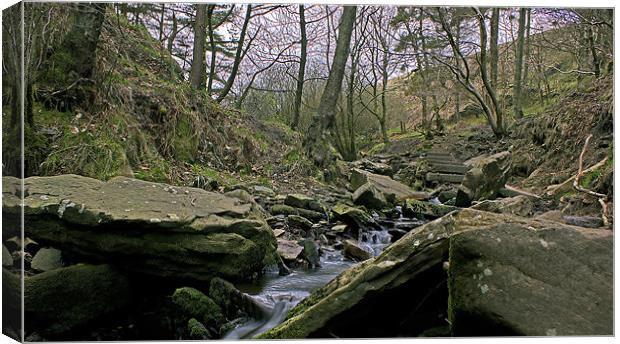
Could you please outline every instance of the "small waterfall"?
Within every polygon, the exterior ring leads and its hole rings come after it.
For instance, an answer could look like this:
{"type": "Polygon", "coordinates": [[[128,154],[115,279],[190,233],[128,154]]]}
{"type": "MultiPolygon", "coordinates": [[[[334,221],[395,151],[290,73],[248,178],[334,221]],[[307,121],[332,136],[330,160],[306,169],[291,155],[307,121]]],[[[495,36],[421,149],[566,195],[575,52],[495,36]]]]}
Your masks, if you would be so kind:
{"type": "Polygon", "coordinates": [[[362,233],[359,242],[360,246],[373,253],[374,256],[378,256],[384,249],[386,247],[391,244],[392,236],[388,231],[389,230],[385,229],[379,230],[371,230],[367,232],[362,233]]]}

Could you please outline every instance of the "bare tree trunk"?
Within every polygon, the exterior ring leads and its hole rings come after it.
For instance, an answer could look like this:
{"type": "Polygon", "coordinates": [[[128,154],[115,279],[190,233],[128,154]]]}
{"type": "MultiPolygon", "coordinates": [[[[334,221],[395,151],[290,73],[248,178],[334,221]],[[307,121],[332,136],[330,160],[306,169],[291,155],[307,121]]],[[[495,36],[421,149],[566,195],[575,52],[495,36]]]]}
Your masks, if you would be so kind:
{"type": "Polygon", "coordinates": [[[323,91],[317,113],[313,116],[313,120],[304,141],[304,145],[308,156],[313,158],[315,165],[319,167],[326,167],[330,165],[334,159],[328,144],[327,138],[330,130],[334,124],[335,113],[338,99],[342,85],[346,64],[349,54],[349,48],[354,25],[356,17],[356,6],[344,6],[334,57],[327,83],[323,91]]]}
{"type": "MultiPolygon", "coordinates": [[[[457,84],[454,88],[455,94],[455,109],[454,116],[457,121],[459,120],[460,114],[460,93],[457,84]]],[[[460,28],[461,24],[459,20],[457,20],[456,25],[455,38],[455,42],[456,46],[460,51],[460,38],[461,32],[460,28]]],[[[455,64],[459,69],[459,61],[458,56],[454,56],[455,60],[455,64]]]]}
{"type": "MultiPolygon", "coordinates": [[[[503,119],[502,110],[498,101],[495,87],[490,83],[487,68],[486,54],[487,44],[487,30],[484,16],[476,9],[476,13],[478,17],[480,30],[480,42],[481,46],[480,57],[480,67],[481,77],[485,88],[491,100],[495,114],[494,124],[492,116],[490,119],[491,125],[495,135],[499,137],[504,136],[503,119]]],[[[497,61],[493,61],[493,65],[497,63],[497,61]]],[[[496,66],[492,68],[497,68],[496,66]]]]}
{"type": "Polygon", "coordinates": [[[600,66],[601,65],[600,60],[598,56],[595,44],[595,39],[592,27],[592,25],[587,25],[587,29],[586,29],[588,41],[588,45],[590,50],[592,61],[593,69],[594,73],[597,78],[599,77],[601,73],[600,66]]]}
{"type": "Polygon", "coordinates": [[[305,74],[305,69],[307,57],[307,44],[306,29],[305,12],[304,5],[299,5],[300,17],[301,48],[300,57],[300,62],[297,80],[297,84],[293,116],[291,127],[295,130],[298,128],[302,99],[304,82],[305,74]]]}
{"type": "Polygon", "coordinates": [[[252,5],[248,4],[244,21],[237,46],[235,58],[231,72],[222,90],[216,99],[217,102],[221,102],[227,96],[230,91],[232,87],[241,61],[243,50],[243,46],[245,38],[247,32],[247,28],[251,17],[252,9],[252,5]]]}
{"type": "Polygon", "coordinates": [[[161,8],[161,13],[159,23],[159,37],[158,39],[160,43],[163,42],[164,21],[165,15],[165,4],[162,3],[161,8]]]}
{"type": "Polygon", "coordinates": [[[524,41],[525,37],[526,13],[526,8],[521,8],[519,13],[519,23],[516,54],[515,58],[514,89],[513,101],[514,113],[515,118],[523,118],[522,105],[522,88],[521,86],[522,82],[523,60],[524,41]]]}
{"type": "MultiPolygon", "coordinates": [[[[428,97],[426,92],[423,92],[421,97],[422,103],[422,124],[424,128],[430,128],[431,124],[429,120],[428,101],[428,97]]],[[[426,85],[428,81],[426,76],[427,68],[425,61],[426,55],[421,59],[417,53],[416,56],[416,62],[420,73],[422,78],[423,84],[426,85]]],[[[423,27],[423,21],[422,14],[424,9],[420,8],[420,12],[418,20],[419,30],[419,37],[422,41],[424,36],[423,27]]],[[[422,43],[422,51],[424,51],[424,43],[422,43]]]]}
{"type": "Polygon", "coordinates": [[[210,96],[212,94],[213,80],[215,76],[215,68],[217,53],[215,40],[214,36],[213,17],[213,13],[216,5],[208,5],[207,15],[208,23],[208,30],[210,46],[210,52],[211,58],[209,68],[208,83],[207,88],[207,92],[210,96]]]}
{"type": "Polygon", "coordinates": [[[524,56],[523,75],[522,80],[522,85],[527,88],[530,59],[530,43],[531,21],[531,9],[527,8],[526,28],[525,39],[524,56]]]}
{"type": "Polygon", "coordinates": [[[387,121],[388,113],[387,102],[388,80],[388,54],[387,47],[384,46],[383,49],[382,74],[382,92],[381,96],[382,114],[379,122],[380,122],[381,131],[384,144],[389,144],[389,138],[387,128],[387,121]]]}
{"type": "Polygon", "coordinates": [[[499,26],[500,8],[493,8],[492,11],[490,31],[490,47],[489,51],[490,67],[490,80],[491,84],[494,88],[498,88],[498,69],[499,53],[498,44],[499,30],[499,26]]]}
{"type": "Polygon", "coordinates": [[[205,52],[206,30],[205,26],[206,20],[206,10],[207,4],[201,3],[196,5],[196,11],[194,27],[194,40],[192,64],[190,74],[190,83],[193,89],[199,89],[204,85],[205,63],[205,52]]]}
{"type": "Polygon", "coordinates": [[[168,50],[170,54],[172,54],[174,45],[174,42],[178,33],[178,21],[176,15],[176,14],[173,10],[172,17],[172,25],[171,32],[168,38],[167,45],[167,50],[168,50]]]}

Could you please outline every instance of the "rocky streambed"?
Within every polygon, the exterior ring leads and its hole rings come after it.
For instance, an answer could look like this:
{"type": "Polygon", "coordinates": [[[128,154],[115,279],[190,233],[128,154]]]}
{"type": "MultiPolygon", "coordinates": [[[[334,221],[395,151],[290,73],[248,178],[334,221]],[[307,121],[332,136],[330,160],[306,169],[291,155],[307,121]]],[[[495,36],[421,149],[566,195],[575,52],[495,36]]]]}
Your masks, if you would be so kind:
{"type": "MultiPolygon", "coordinates": [[[[17,273],[23,247],[26,272],[25,291],[26,336],[28,340],[213,339],[269,338],[506,335],[576,335],[612,333],[612,297],[613,235],[607,229],[577,227],[590,224],[549,212],[546,201],[538,196],[503,187],[507,176],[506,153],[476,158],[462,165],[444,162],[445,155],[430,156],[441,169],[463,173],[459,178],[440,173],[425,181],[425,163],[395,168],[382,162],[362,161],[350,166],[348,188],[324,187],[309,194],[280,193],[262,185],[238,185],[218,193],[191,187],[179,187],[121,177],[105,182],[73,175],[27,178],[23,190],[18,179],[3,177],[3,299],[10,310],[19,311],[17,273]],[[19,240],[20,197],[24,193],[25,241],[19,240]],[[423,178],[429,192],[413,190],[423,178]],[[462,180],[461,184],[437,182],[437,178],[462,180]]],[[[4,332],[17,331],[19,323],[4,322],[4,332]]]]}

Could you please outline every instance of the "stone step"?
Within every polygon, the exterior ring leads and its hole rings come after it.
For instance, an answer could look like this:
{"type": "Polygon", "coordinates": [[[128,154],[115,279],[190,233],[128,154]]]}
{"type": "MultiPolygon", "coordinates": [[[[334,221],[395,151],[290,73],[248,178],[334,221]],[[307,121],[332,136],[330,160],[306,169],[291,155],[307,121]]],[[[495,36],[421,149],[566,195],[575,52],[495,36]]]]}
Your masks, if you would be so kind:
{"type": "Polygon", "coordinates": [[[435,163],[431,162],[430,164],[433,171],[434,172],[439,172],[453,174],[463,174],[463,175],[467,173],[469,169],[467,166],[461,164],[435,163]]]}
{"type": "Polygon", "coordinates": [[[443,182],[456,183],[460,183],[464,180],[464,175],[458,174],[437,173],[429,172],[426,176],[426,180],[429,181],[443,182]]]}

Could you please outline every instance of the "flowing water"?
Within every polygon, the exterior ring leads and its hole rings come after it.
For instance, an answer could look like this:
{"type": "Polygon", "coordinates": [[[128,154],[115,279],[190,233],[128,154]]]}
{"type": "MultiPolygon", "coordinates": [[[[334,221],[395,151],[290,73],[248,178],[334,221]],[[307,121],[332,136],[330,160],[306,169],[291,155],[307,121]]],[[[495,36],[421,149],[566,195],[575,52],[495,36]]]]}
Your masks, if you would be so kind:
{"type": "MultiPolygon", "coordinates": [[[[325,249],[321,258],[321,267],[313,269],[299,269],[286,276],[279,276],[276,270],[267,272],[257,283],[236,286],[242,291],[254,298],[262,306],[265,315],[260,319],[253,319],[239,325],[225,335],[223,339],[228,340],[251,338],[272,328],[283,322],[289,310],[309,295],[316,289],[325,285],[342,272],[357,263],[343,257],[341,251],[325,249]]],[[[361,247],[377,256],[392,242],[392,236],[386,227],[381,230],[370,230],[362,232],[358,242],[361,247]]],[[[401,213],[396,223],[406,223],[416,219],[405,219],[401,213]]]]}
{"type": "Polygon", "coordinates": [[[263,276],[258,284],[246,285],[238,285],[239,289],[251,296],[264,308],[265,316],[261,319],[255,319],[240,325],[225,335],[223,339],[231,340],[236,339],[250,338],[266,331],[280,324],[286,318],[287,312],[316,289],[325,285],[339,274],[356,263],[345,259],[338,250],[333,252],[325,252],[321,258],[321,268],[298,270],[286,276],[279,276],[277,271],[270,271],[263,276]]]}

